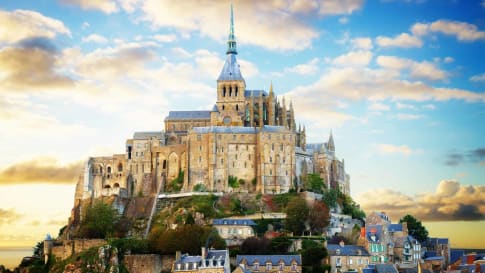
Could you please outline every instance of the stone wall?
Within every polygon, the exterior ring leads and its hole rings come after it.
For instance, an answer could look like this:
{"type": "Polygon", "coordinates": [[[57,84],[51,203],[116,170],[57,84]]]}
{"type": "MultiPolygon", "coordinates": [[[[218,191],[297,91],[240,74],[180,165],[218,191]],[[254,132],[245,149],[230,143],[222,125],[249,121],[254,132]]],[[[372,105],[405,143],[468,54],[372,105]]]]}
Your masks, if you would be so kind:
{"type": "Polygon", "coordinates": [[[158,273],[162,272],[162,256],[155,254],[139,254],[137,255],[125,255],[123,262],[127,270],[131,273],[158,273]]]}
{"type": "Polygon", "coordinates": [[[46,249],[44,249],[45,253],[51,253],[56,259],[63,260],[83,251],[93,247],[98,247],[107,244],[106,240],[100,239],[77,239],[75,240],[67,240],[57,241],[47,240],[43,243],[46,249]]]}

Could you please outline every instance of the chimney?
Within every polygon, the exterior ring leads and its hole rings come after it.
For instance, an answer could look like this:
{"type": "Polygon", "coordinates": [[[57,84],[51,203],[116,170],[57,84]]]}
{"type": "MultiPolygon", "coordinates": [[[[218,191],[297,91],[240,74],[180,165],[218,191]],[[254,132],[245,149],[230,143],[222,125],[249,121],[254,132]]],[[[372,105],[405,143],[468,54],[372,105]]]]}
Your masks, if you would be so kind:
{"type": "Polygon", "coordinates": [[[206,258],[207,254],[207,249],[205,247],[201,247],[201,258],[204,259],[206,258]]]}
{"type": "Polygon", "coordinates": [[[177,251],[176,252],[175,257],[175,261],[176,261],[180,260],[181,256],[181,251],[179,250],[177,251]]]}

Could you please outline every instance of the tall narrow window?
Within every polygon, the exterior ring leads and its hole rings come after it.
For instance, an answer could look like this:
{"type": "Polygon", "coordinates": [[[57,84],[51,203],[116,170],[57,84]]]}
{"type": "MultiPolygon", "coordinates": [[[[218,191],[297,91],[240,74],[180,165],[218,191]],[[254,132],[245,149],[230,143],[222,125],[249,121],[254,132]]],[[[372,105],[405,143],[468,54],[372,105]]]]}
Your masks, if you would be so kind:
{"type": "Polygon", "coordinates": [[[235,95],[237,98],[238,94],[238,88],[236,85],[235,90],[235,95]]]}
{"type": "Polygon", "coordinates": [[[236,106],[236,111],[239,111],[239,108],[237,103],[236,106]]]}
{"type": "Polygon", "coordinates": [[[229,87],[229,97],[233,96],[232,95],[232,87],[229,87]]]}
{"type": "Polygon", "coordinates": [[[226,95],[226,87],[223,87],[223,97],[227,96],[226,95]]]}

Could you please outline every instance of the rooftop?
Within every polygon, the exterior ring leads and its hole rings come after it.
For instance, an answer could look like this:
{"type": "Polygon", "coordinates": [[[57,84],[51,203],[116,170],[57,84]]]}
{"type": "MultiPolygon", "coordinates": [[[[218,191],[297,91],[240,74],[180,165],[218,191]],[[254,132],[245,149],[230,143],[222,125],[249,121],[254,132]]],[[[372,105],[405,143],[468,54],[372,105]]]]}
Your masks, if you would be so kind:
{"type": "Polygon", "coordinates": [[[154,137],[158,139],[163,139],[163,132],[159,131],[147,131],[145,132],[135,132],[133,136],[133,139],[138,140],[146,140],[154,137]]]}
{"type": "Polygon", "coordinates": [[[342,246],[338,244],[329,244],[328,243],[327,248],[329,255],[356,256],[370,256],[370,255],[364,247],[355,245],[346,245],[342,246]],[[336,253],[339,252],[338,254],[336,253]]]}
{"type": "Polygon", "coordinates": [[[169,115],[167,116],[165,120],[174,120],[193,119],[205,119],[203,120],[210,119],[210,117],[211,111],[205,110],[201,111],[169,111],[169,115]]]}
{"type": "Polygon", "coordinates": [[[244,259],[247,263],[247,265],[253,265],[255,261],[261,264],[265,264],[270,261],[272,265],[277,265],[282,261],[287,265],[292,264],[290,263],[294,260],[299,265],[301,265],[301,255],[237,255],[236,260],[236,264],[241,264],[244,259]]]}

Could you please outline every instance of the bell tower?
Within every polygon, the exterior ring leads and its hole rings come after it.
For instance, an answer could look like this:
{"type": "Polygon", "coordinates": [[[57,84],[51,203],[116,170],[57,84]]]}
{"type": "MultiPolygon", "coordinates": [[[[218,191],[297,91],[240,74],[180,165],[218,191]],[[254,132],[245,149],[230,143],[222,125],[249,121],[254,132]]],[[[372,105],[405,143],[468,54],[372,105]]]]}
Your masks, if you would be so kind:
{"type": "Polygon", "coordinates": [[[217,120],[213,121],[213,125],[220,126],[243,126],[243,119],[245,112],[245,81],[241,74],[239,65],[236,58],[237,52],[237,46],[234,29],[234,22],[233,7],[231,3],[230,20],[230,29],[227,43],[226,60],[217,81],[217,101],[216,103],[219,114],[217,120]]]}

